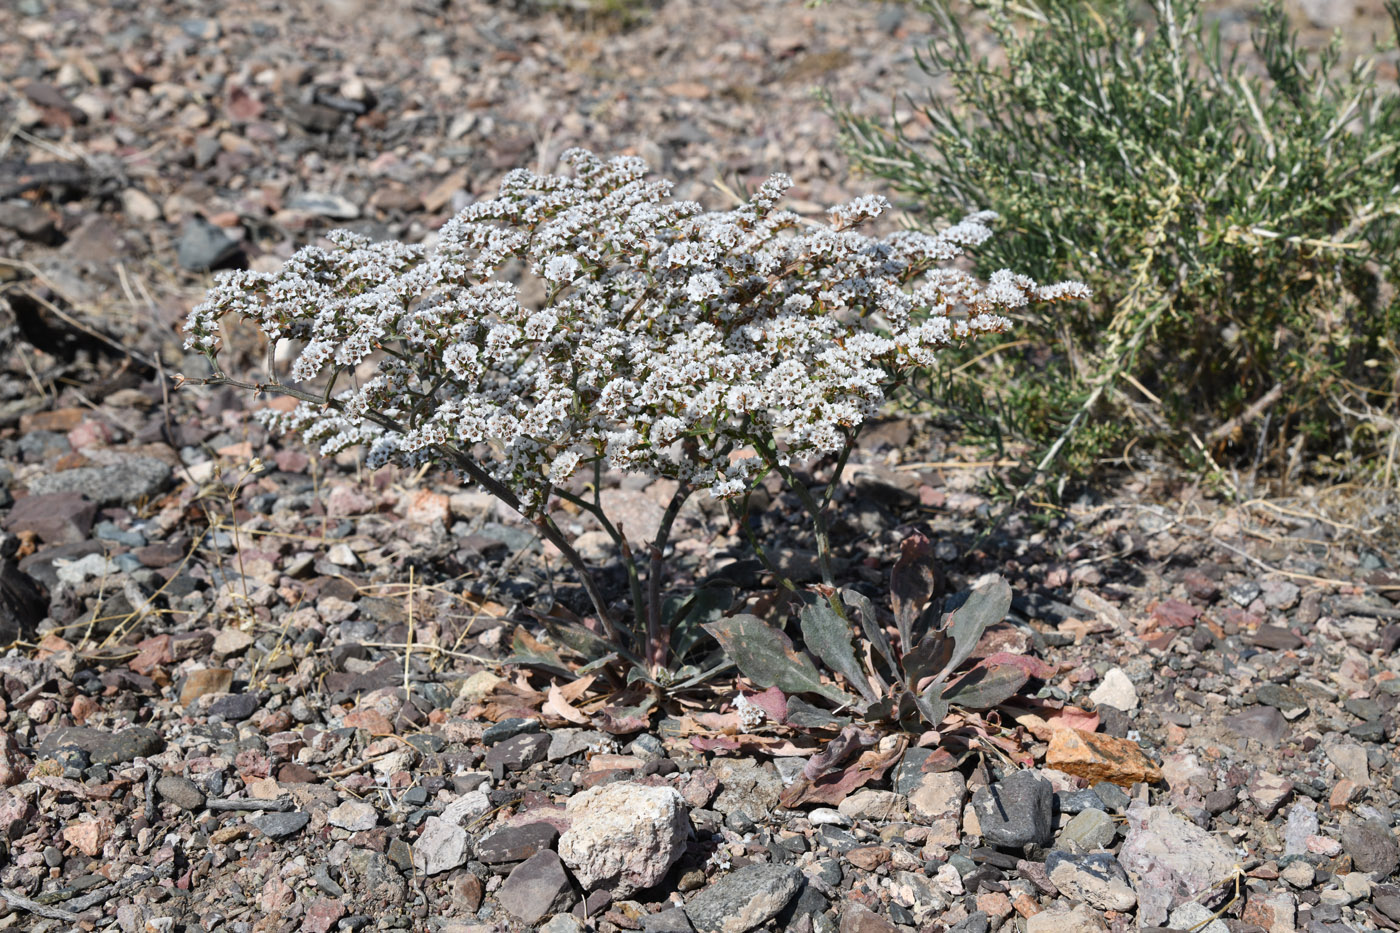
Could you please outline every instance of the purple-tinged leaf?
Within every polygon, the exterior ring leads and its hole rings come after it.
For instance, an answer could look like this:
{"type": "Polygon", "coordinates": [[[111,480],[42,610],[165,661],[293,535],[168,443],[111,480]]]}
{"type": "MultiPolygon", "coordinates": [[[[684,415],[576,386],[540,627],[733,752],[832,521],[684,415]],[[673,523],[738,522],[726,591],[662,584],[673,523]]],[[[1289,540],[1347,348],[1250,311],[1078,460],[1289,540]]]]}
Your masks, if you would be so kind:
{"type": "Polygon", "coordinates": [[[891,571],[890,599],[900,637],[900,651],[906,654],[913,649],[913,626],[942,586],[941,574],[934,558],[929,540],[921,534],[913,534],[901,543],[901,555],[891,571]]]}
{"type": "Polygon", "coordinates": [[[978,667],[967,673],[943,692],[941,699],[950,705],[956,705],[975,710],[990,709],[1016,695],[1030,678],[1027,672],[1016,664],[999,664],[992,667],[978,667]]]}
{"type": "MultiPolygon", "coordinates": [[[[842,591],[842,600],[859,620],[863,631],[871,646],[878,651],[888,666],[891,676],[897,680],[899,676],[899,669],[894,653],[884,632],[880,625],[875,608],[867,597],[855,590],[849,588],[842,591]]],[[[871,671],[882,691],[888,692],[889,685],[872,666],[871,671]]]]}

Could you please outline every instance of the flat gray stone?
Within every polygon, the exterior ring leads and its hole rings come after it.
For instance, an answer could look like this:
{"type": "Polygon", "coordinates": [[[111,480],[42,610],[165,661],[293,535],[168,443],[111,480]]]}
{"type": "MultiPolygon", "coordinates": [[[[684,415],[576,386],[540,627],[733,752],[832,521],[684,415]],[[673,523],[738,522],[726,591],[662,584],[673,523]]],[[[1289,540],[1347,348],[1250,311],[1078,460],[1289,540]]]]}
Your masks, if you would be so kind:
{"type": "Polygon", "coordinates": [[[505,827],[480,840],[476,846],[476,855],[479,860],[489,865],[496,865],[523,861],[543,850],[550,848],[560,835],[558,829],[549,823],[539,822],[505,827]]]}
{"type": "Polygon", "coordinates": [[[299,811],[262,813],[248,818],[247,822],[269,837],[274,838],[282,838],[299,832],[308,824],[310,817],[308,813],[299,811]]]}
{"type": "Polygon", "coordinates": [[[744,867],[721,878],[694,896],[683,908],[691,923],[699,933],[745,933],[762,925],[782,911],[797,894],[803,883],[802,871],[793,866],[778,864],[758,864],[744,867]]]}
{"type": "Polygon", "coordinates": [[[1046,862],[1047,873],[1051,881],[1063,894],[1101,910],[1127,911],[1137,903],[1137,897],[1126,872],[1114,857],[1108,853],[1076,854],[1060,850],[1050,852],[1046,862]]]}
{"type": "Polygon", "coordinates": [[[161,798],[186,811],[196,810],[204,806],[206,798],[204,794],[192,781],[177,775],[165,775],[156,782],[156,789],[161,798]]]}
{"type": "Polygon", "coordinates": [[[160,735],[149,729],[138,727],[127,729],[117,733],[90,727],[61,727],[48,734],[41,742],[38,750],[39,756],[51,758],[62,748],[76,747],[88,753],[90,760],[93,764],[113,765],[126,762],[138,757],[147,757],[159,753],[164,747],[164,742],[160,735]]]}
{"type": "Polygon", "coordinates": [[[505,910],[525,924],[534,925],[551,915],[567,910],[577,899],[561,859],[553,850],[544,850],[519,864],[501,886],[496,895],[499,902],[505,910]]]}
{"type": "Polygon", "coordinates": [[[134,456],[123,458],[120,463],[105,466],[81,467],[38,476],[28,482],[31,495],[51,495],[65,493],[81,494],[100,507],[136,504],[142,500],[149,499],[164,491],[169,486],[173,470],[166,462],[154,458],[134,456]]]}

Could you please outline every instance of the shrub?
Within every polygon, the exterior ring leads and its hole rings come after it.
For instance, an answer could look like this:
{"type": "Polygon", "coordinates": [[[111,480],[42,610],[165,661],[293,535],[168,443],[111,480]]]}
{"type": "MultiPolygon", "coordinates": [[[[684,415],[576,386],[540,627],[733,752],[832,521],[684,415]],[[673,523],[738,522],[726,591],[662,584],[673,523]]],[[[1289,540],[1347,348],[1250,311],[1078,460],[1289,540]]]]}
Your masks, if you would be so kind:
{"type": "MultiPolygon", "coordinates": [[[[991,234],[978,214],[936,235],[905,231],[878,242],[851,229],[886,208],[883,199],[866,197],[830,211],[831,224],[807,224],[775,204],[790,181],[775,175],[736,211],[706,214],[694,203],[669,200],[669,184],[648,179],[638,158],[600,159],[576,149],[567,154],[573,176],[514,171],[504,180],[498,197],[469,206],[440,230],[435,249],[333,233],[327,245],[302,248],[279,272],[226,271],[188,319],[188,346],[207,353],[215,375],[204,382],[286,394],[301,401],[291,413],[263,412],[270,427],[300,435],[327,456],[363,444],[370,466],[445,464],[528,517],[579,573],[613,652],[654,682],[669,678],[671,639],[663,617],[662,560],[675,519],[691,493],[742,500],[770,471],[779,475],[806,507],[816,536],[824,581],[833,587],[824,512],[861,426],[906,372],[930,365],[941,348],[1010,326],[1004,311],[1085,294],[1077,282],[1043,287],[1003,269],[985,283],[941,265],[991,234]],[[604,467],[674,480],[678,486],[647,555],[634,555],[622,531],[605,514],[597,494],[604,467]],[[551,517],[551,501],[560,498],[592,514],[612,538],[628,574],[632,603],[630,631],[620,627],[588,568],[551,517]],[[266,372],[257,381],[235,380],[219,367],[220,325],[229,313],[255,323],[267,339],[266,372]],[[837,457],[825,489],[814,494],[792,469],[803,460],[837,457]],[[283,340],[303,341],[286,382],[277,371],[276,346],[283,340]],[[546,296],[537,308],[522,304],[515,276],[537,278],[546,296]]],[[[714,617],[713,605],[675,604],[697,626],[714,617]]],[[[591,638],[585,629],[574,628],[574,644],[591,638]]]]}
{"type": "MultiPolygon", "coordinates": [[[[1322,473],[1356,473],[1395,456],[1400,365],[1394,337],[1400,330],[1400,96],[1377,87],[1374,59],[1341,68],[1337,42],[1316,56],[1300,49],[1278,5],[1265,4],[1251,55],[1223,49],[1218,30],[1204,26],[1199,0],[1153,0],[1153,21],[1141,28],[1126,1],[1107,5],[1050,0],[1037,6],[978,4],[1006,55],[1004,67],[975,56],[957,19],[942,4],[924,3],[942,32],[919,63],[931,75],[947,75],[954,100],[931,97],[920,106],[927,128],[895,127],[837,112],[854,164],[916,198],[930,219],[989,208],[1002,215],[1007,231],[976,251],[985,270],[1010,265],[1034,277],[1081,277],[1094,289],[1095,301],[1050,314],[1034,308],[1018,319],[1017,342],[971,368],[977,384],[939,378],[928,393],[939,403],[1032,445],[1041,471],[1066,452],[1077,471],[1138,441],[1194,460],[1236,465],[1265,460],[1294,472],[1309,452],[1322,473]]],[[[956,369],[968,364],[966,355],[944,357],[956,369]]],[[[1388,9],[1400,25],[1400,5],[1388,9]]]]}

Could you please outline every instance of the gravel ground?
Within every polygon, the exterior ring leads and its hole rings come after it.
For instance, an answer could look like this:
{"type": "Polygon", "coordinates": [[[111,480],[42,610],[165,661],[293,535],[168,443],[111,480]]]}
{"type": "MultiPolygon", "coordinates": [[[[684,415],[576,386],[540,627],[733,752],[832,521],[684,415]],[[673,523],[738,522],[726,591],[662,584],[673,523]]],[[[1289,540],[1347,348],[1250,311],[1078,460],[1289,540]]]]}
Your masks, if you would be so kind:
{"type": "MultiPolygon", "coordinates": [[[[1085,931],[1149,928],[1290,931],[1399,930],[1396,755],[1400,586],[1393,518],[1350,490],[1299,489],[1291,499],[1226,499],[1174,477],[1121,473],[1058,512],[1014,511],[984,537],[1001,506],[985,497],[992,465],[926,420],[894,417],[868,431],[838,506],[834,538],[844,579],[879,597],[906,537],[926,533],[952,593],[995,570],[1017,593],[1010,616],[979,651],[1023,655],[1038,675],[983,735],[935,749],[892,735],[870,749],[860,784],[814,795],[800,771],[822,743],[784,719],[782,701],[726,674],[709,690],[626,720],[603,680],[556,677],[502,662],[544,632],[540,619],[588,606],[557,557],[487,497],[437,475],[365,470],[353,454],[322,460],[268,437],[247,415],[256,402],[230,390],[174,389],[173,374],[208,371],[182,351],[179,327],[218,266],[270,268],[332,226],[418,241],[520,164],[549,168],[568,146],[637,154],[710,207],[777,170],[796,179],[791,207],[810,214],[871,188],[849,177],[812,86],[863,112],[888,112],[893,90],[928,85],[913,63],[925,21],[900,5],[667,0],[632,25],[529,3],[11,2],[0,7],[0,645],[0,929],[177,931],[490,930],[1085,931]],[[736,687],[773,714],[746,737],[734,729],[736,687]]],[[[698,508],[681,515],[674,563],[677,586],[723,570],[755,597],[773,591],[724,515],[698,508]]],[[[795,501],[775,490],[758,522],[788,572],[811,572],[810,543],[794,530],[795,501]]],[[[664,491],[614,475],[604,494],[636,534],[660,520],[664,491]]],[[[609,556],[580,515],[557,516],[594,560],[609,556]]],[[[1340,22],[1352,37],[1377,17],[1368,6],[1340,22]]],[[[1320,36],[1336,7],[1306,10],[1320,36]]],[[[1247,19],[1226,13],[1227,32],[1247,33],[1247,19]]]]}

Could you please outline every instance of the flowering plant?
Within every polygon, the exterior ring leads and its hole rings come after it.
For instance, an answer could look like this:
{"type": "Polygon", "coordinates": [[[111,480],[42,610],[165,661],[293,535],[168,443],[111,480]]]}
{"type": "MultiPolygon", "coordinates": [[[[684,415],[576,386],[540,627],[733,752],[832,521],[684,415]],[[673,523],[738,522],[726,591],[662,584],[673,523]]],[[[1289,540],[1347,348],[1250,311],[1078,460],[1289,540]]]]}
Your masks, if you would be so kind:
{"type": "Polygon", "coordinates": [[[572,175],[511,171],[496,198],[471,205],[442,227],[434,249],[336,232],[295,254],[279,272],[227,271],[189,316],[187,346],[205,352],[215,372],[206,382],[282,393],[301,400],[293,412],[265,412],[270,427],[299,434],[326,456],[364,444],[370,465],[445,463],[528,517],[577,570],[611,642],[651,677],[664,676],[669,638],[662,621],[661,560],[676,516],[692,492],[739,498],[772,470],[801,498],[815,525],[826,584],[832,585],[823,511],[859,429],[904,370],[928,366],[941,347],[1011,326],[1005,311],[1086,294],[1077,282],[1044,287],[1005,270],[982,283],[966,272],[940,266],[989,236],[989,214],[975,214],[936,235],[905,230],[878,241],[852,229],[889,207],[881,197],[864,197],[830,211],[830,224],[811,223],[775,205],[792,181],[776,174],[736,210],[708,214],[693,202],[671,200],[668,182],[647,180],[644,162],[627,156],[604,162],[585,150],[565,154],[572,175]],[[551,496],[592,512],[617,544],[629,577],[636,628],[628,644],[585,563],[549,516],[551,496]],[[643,568],[598,502],[596,480],[604,467],[672,479],[678,484],[643,568]],[[230,312],[257,323],[268,340],[267,374],[258,382],[234,381],[217,364],[220,321],[230,312]],[[793,463],[824,454],[839,454],[837,473],[820,504],[790,470],[793,463]],[[276,370],[276,345],[286,339],[304,342],[284,382],[276,370]],[[544,301],[527,306],[515,278],[527,274],[543,283],[544,301]],[[581,469],[595,477],[592,502],[568,486],[581,469]]]}

